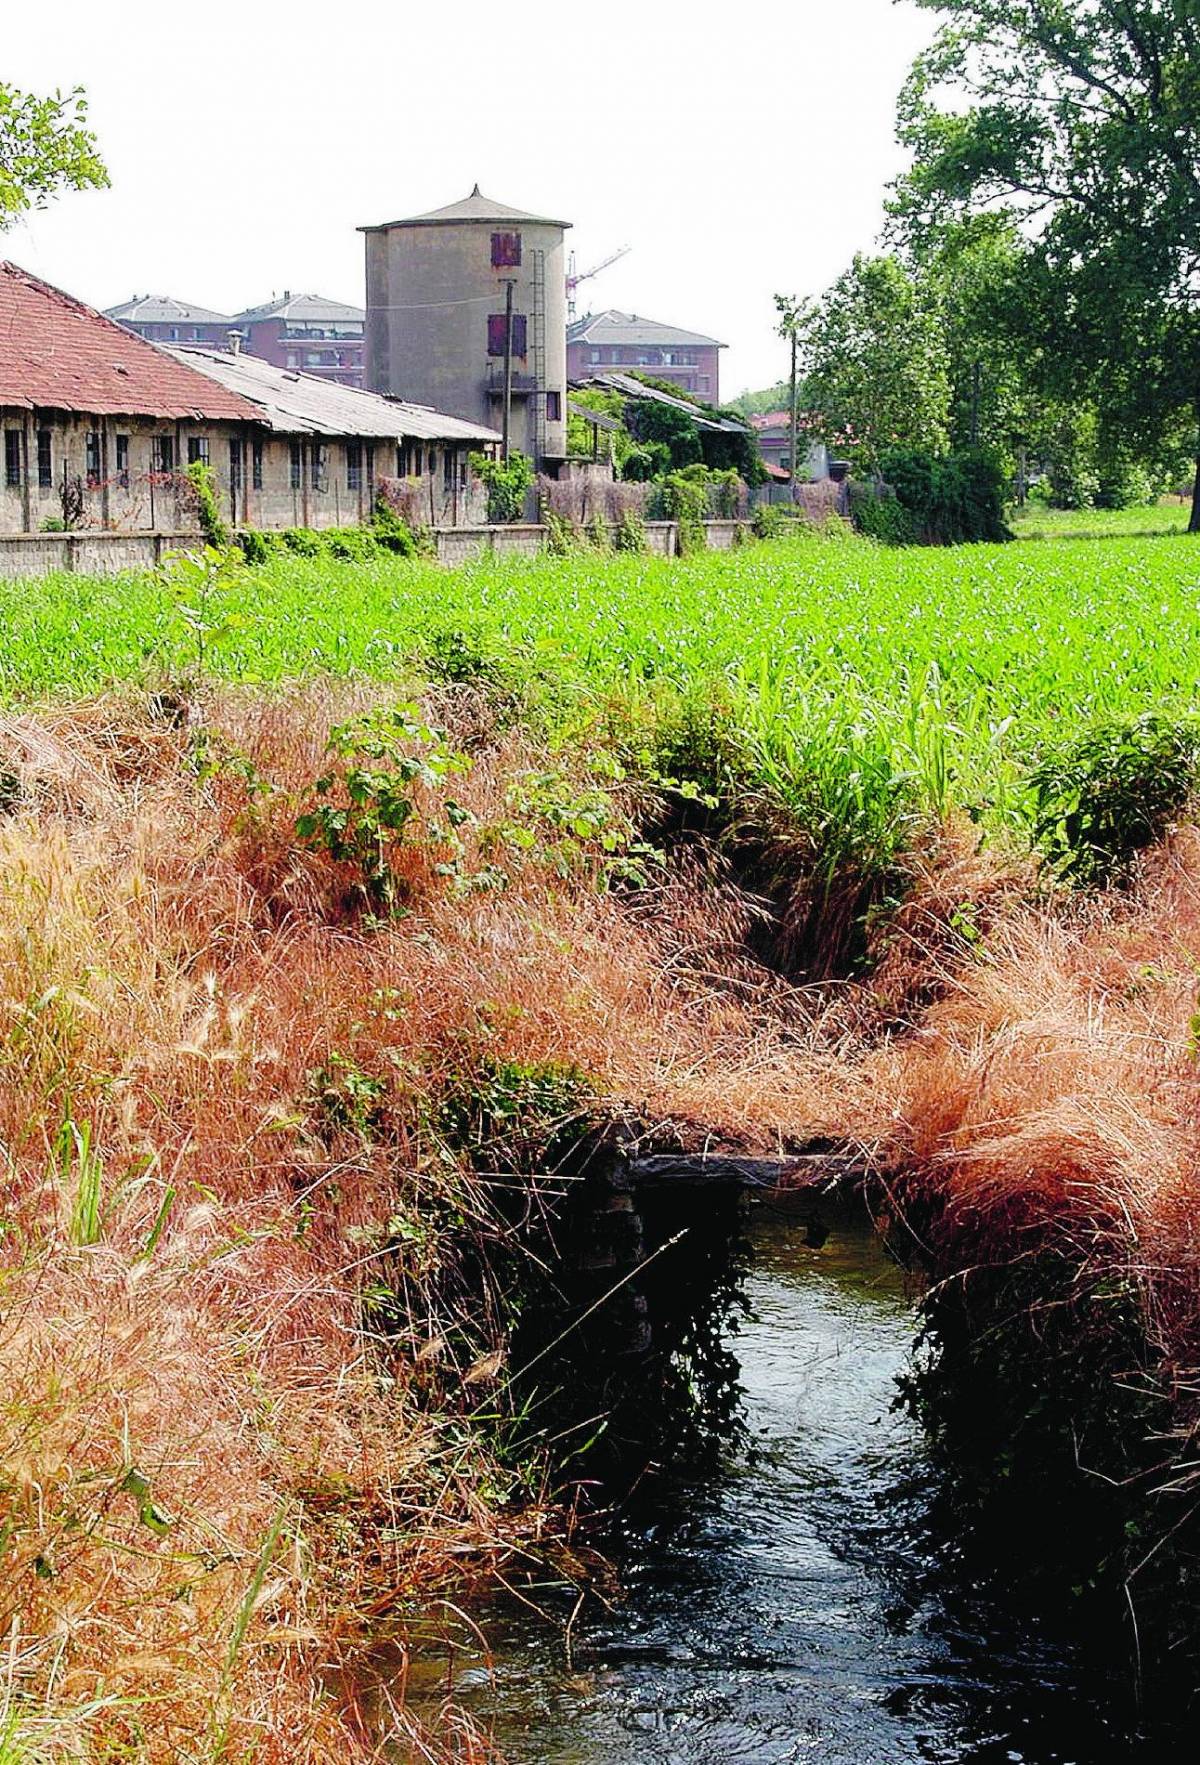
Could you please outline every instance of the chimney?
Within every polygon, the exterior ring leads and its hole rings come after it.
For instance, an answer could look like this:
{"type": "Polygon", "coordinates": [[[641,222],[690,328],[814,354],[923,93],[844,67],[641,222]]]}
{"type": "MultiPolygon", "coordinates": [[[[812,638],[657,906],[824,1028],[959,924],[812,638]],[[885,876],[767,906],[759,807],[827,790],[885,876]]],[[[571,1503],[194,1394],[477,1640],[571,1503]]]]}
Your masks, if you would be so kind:
{"type": "Polygon", "coordinates": [[[285,302],[290,300],[291,296],[291,290],[285,288],[283,295],[283,298],[285,302]]]}
{"type": "Polygon", "coordinates": [[[237,357],[241,352],[243,337],[240,331],[234,329],[227,332],[227,339],[229,352],[237,357]]]}

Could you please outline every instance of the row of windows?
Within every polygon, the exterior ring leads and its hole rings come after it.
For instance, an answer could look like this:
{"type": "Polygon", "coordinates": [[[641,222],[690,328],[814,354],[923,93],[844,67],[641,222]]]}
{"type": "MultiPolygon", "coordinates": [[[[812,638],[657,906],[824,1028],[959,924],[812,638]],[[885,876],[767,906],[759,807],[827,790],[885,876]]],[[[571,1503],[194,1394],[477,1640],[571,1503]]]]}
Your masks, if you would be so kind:
{"type": "MultiPolygon", "coordinates": [[[[454,488],[455,450],[406,441],[396,445],[396,476],[402,477],[436,476],[440,462],[445,490],[454,488]]],[[[5,480],[9,488],[20,487],[24,480],[24,431],[17,429],[5,430],[5,480]]],[[[104,473],[103,438],[100,432],[87,432],[85,439],[85,467],[88,486],[95,488],[102,483],[104,473]]],[[[175,438],[162,433],[151,438],[151,470],[158,475],[175,471],[175,438]]],[[[308,450],[310,486],[319,491],[327,490],[329,481],[329,447],[323,443],[313,443],[308,450]]],[[[42,489],[53,486],[53,438],[50,430],[37,431],[37,481],[42,489]]],[[[346,488],[357,491],[364,488],[364,449],[361,443],[348,442],[346,446],[346,488]]],[[[228,442],[230,486],[239,491],[244,483],[244,443],[234,437],[228,442]]],[[[130,436],[115,435],[115,477],[123,486],[129,483],[130,436]]],[[[187,464],[212,465],[211,439],[195,435],[187,439],[187,464]]],[[[305,477],[305,446],[300,441],[290,443],[290,481],[292,489],[302,489],[305,477]]],[[[264,484],[264,460],[262,440],[251,441],[251,487],[262,491],[264,484]]],[[[559,394],[547,394],[547,414],[557,421],[559,394]]],[[[462,457],[458,463],[460,485],[467,484],[467,461],[462,457]]],[[[367,465],[372,466],[374,449],[370,449],[367,465]]]]}
{"type": "Polygon", "coordinates": [[[611,347],[590,347],[588,353],[588,360],[591,365],[602,365],[605,361],[614,365],[622,364],[644,366],[697,366],[700,360],[699,352],[691,349],[661,349],[650,346],[615,346],[611,347]]]}

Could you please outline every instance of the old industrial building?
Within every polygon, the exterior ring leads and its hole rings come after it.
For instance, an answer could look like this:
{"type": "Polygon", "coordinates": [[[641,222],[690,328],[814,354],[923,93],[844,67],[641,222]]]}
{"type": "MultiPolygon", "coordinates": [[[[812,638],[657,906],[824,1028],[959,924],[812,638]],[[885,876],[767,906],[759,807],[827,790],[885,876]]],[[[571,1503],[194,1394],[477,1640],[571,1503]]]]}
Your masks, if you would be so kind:
{"type": "Polygon", "coordinates": [[[4,447],[0,494],[0,534],[31,534],[48,527],[146,533],[183,531],[195,525],[182,468],[195,460],[210,464],[227,511],[237,522],[270,527],[351,523],[367,515],[377,480],[397,476],[420,488],[420,512],[439,524],[474,519],[481,500],[467,462],[471,451],[486,450],[500,440],[494,431],[222,351],[171,351],[155,346],[11,263],[0,263],[0,425],[4,447]]]}
{"type": "Polygon", "coordinates": [[[606,370],[636,370],[676,384],[682,390],[716,406],[720,403],[719,352],[725,345],[710,337],[612,309],[571,322],[567,332],[567,372],[572,383],[582,382],[606,370]]]}
{"type": "Polygon", "coordinates": [[[539,467],[554,463],[566,454],[566,269],[563,243],[568,224],[491,201],[476,188],[466,199],[425,214],[361,229],[366,237],[367,318],[366,323],[367,384],[373,391],[416,399],[468,421],[500,430],[504,423],[506,356],[509,352],[511,445],[530,456],[539,467]],[[511,285],[511,353],[506,349],[508,289],[511,285]]]}
{"type": "Polygon", "coordinates": [[[500,440],[498,432],[413,404],[384,398],[269,364],[248,354],[186,349],[171,353],[255,408],[262,432],[252,440],[249,458],[238,452],[231,436],[227,456],[212,461],[233,524],[265,528],[295,526],[322,528],[369,520],[379,482],[386,479],[406,481],[407,500],[414,520],[432,526],[459,526],[484,519],[487,495],[469,467],[470,454],[491,451],[500,440]]]}

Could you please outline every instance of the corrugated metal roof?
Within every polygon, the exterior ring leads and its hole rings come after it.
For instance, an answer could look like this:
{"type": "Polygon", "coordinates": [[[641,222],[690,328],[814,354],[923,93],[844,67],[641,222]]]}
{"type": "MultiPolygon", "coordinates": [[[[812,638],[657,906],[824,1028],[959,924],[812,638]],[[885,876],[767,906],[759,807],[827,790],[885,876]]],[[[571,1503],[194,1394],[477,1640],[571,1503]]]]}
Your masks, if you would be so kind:
{"type": "Polygon", "coordinates": [[[97,416],[144,416],[165,419],[257,421],[258,409],[160,348],[10,262],[0,260],[0,406],[68,411],[97,416]]]}
{"type": "Polygon", "coordinates": [[[714,338],[615,309],[611,309],[596,315],[588,315],[568,326],[568,342],[585,342],[593,344],[654,345],[659,346],[684,345],[723,348],[727,347],[714,338]]]}
{"type": "Polygon", "coordinates": [[[105,316],[117,322],[215,324],[232,325],[231,316],[198,306],[186,304],[170,296],[133,296],[129,301],[110,309],[105,309],[105,316]]]}
{"type": "Polygon", "coordinates": [[[241,311],[236,316],[235,323],[247,323],[275,318],[300,322],[365,322],[365,309],[315,294],[285,294],[283,298],[241,311]]]}
{"type": "Polygon", "coordinates": [[[359,227],[360,232],[374,232],[395,228],[483,222],[517,222],[565,229],[571,226],[571,222],[547,218],[510,207],[483,196],[477,183],[468,197],[444,207],[415,216],[370,226],[359,227]]]}
{"type": "Polygon", "coordinates": [[[709,416],[685,398],[672,396],[646,384],[635,377],[615,371],[590,372],[586,380],[570,382],[573,388],[581,391],[594,386],[606,387],[632,399],[661,403],[683,411],[702,429],[728,433],[748,433],[747,425],[730,419],[709,416]]]}
{"type": "Polygon", "coordinates": [[[411,404],[279,367],[244,352],[236,355],[198,347],[176,346],[166,352],[253,404],[262,423],[279,433],[394,439],[419,439],[497,444],[502,438],[498,431],[436,412],[429,407],[411,404]]]}

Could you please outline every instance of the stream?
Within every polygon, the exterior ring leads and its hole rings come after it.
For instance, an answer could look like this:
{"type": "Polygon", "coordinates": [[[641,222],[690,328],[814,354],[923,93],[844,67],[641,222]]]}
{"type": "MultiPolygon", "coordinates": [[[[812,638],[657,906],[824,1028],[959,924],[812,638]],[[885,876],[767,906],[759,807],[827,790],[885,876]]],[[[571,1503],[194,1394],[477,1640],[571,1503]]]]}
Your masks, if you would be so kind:
{"type": "Polygon", "coordinates": [[[827,1765],[897,1765],[903,1761],[973,1761],[1009,1765],[1111,1765],[1176,1758],[1169,1746],[1134,1740],[1076,1650],[1080,1639],[1056,1640],[1028,1616],[999,1610],[936,1531],[934,1495],[918,1428],[894,1408],[897,1379],[911,1360],[915,1323],[910,1293],[865,1223],[844,1221],[817,1247],[788,1205],[766,1199],[754,1207],[746,1316],[731,1339],[740,1367],[744,1436],[714,1472],[690,1484],[677,1481],[624,1520],[610,1550],[620,1574],[621,1598],[609,1610],[593,1599],[575,1621],[569,1650],[563,1642],[569,1599],[552,1625],[516,1604],[473,1611],[489,1648],[464,1624],[417,1651],[408,1675],[408,1703],[433,1709],[448,1693],[490,1731],[509,1765],[773,1765],[812,1759],[827,1765]]]}

